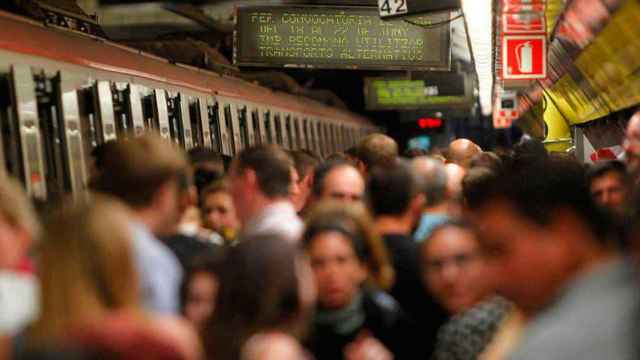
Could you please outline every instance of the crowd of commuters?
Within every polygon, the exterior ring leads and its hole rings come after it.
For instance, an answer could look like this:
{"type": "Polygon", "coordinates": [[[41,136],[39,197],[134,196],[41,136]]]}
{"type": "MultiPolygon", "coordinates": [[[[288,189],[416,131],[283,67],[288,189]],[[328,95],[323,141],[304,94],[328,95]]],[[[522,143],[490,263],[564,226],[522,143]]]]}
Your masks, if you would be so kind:
{"type": "Polygon", "coordinates": [[[38,215],[19,184],[10,178],[0,178],[0,359],[300,360],[481,359],[638,359],[640,354],[640,280],[635,272],[640,245],[637,207],[640,155],[640,115],[631,118],[624,140],[626,160],[586,165],[564,154],[548,153],[540,142],[526,137],[508,153],[492,154],[465,138],[452,141],[442,156],[411,152],[402,158],[396,141],[383,134],[368,135],[353,149],[323,159],[309,151],[287,151],[275,145],[256,145],[227,160],[209,149],[193,149],[187,154],[173,144],[151,134],[104,144],[95,150],[88,201],[66,201],[38,215]]]}

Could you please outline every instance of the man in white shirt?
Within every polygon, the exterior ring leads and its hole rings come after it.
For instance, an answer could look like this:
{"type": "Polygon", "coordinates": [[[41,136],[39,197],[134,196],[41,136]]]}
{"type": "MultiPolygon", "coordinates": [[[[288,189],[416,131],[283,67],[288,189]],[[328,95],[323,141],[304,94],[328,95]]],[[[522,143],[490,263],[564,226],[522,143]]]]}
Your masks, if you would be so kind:
{"type": "Polygon", "coordinates": [[[170,142],[155,135],[148,134],[143,136],[119,141],[111,145],[105,153],[97,176],[93,181],[94,190],[119,198],[133,210],[134,217],[132,221],[133,249],[142,287],[142,299],[147,310],[164,314],[177,314],[179,310],[179,289],[182,279],[182,269],[175,254],[157,237],[170,235],[176,232],[181,215],[180,195],[189,185],[189,170],[186,155],[170,142]]]}
{"type": "Polygon", "coordinates": [[[241,237],[250,237],[263,234],[274,234],[282,236],[292,242],[298,242],[304,226],[297,215],[294,207],[290,200],[291,177],[293,166],[293,162],[286,152],[277,146],[269,145],[262,145],[244,150],[232,162],[229,175],[231,186],[231,191],[238,217],[242,224],[241,237]]]}

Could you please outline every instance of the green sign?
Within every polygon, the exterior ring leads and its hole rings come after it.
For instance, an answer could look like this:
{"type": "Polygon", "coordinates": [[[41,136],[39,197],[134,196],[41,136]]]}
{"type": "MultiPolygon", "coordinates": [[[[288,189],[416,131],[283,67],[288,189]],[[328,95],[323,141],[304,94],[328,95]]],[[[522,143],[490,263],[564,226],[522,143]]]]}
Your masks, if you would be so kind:
{"type": "Polygon", "coordinates": [[[471,99],[466,89],[464,78],[461,78],[461,83],[457,85],[452,83],[446,84],[441,84],[424,80],[392,79],[383,79],[367,78],[365,86],[366,109],[373,110],[433,109],[441,108],[444,109],[470,107],[471,99]]]}
{"type": "Polygon", "coordinates": [[[446,70],[450,69],[450,25],[447,21],[450,17],[449,13],[441,13],[412,18],[408,21],[400,20],[384,21],[380,19],[377,7],[299,6],[260,6],[239,8],[236,21],[234,63],[243,66],[282,66],[286,67],[403,70],[433,69],[446,70]]]}

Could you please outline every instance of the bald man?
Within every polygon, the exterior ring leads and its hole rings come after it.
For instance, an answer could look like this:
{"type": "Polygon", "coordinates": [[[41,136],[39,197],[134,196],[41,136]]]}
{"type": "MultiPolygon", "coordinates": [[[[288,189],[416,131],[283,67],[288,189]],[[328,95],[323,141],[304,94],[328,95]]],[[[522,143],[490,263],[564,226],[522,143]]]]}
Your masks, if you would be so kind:
{"type": "Polygon", "coordinates": [[[623,143],[623,148],[624,148],[629,172],[633,177],[636,183],[640,174],[640,111],[637,111],[631,118],[627,126],[623,143]]]}
{"type": "Polygon", "coordinates": [[[465,168],[469,168],[472,160],[476,155],[482,152],[482,149],[478,145],[471,141],[467,139],[457,139],[450,143],[448,150],[448,161],[455,164],[459,165],[465,168]]]}

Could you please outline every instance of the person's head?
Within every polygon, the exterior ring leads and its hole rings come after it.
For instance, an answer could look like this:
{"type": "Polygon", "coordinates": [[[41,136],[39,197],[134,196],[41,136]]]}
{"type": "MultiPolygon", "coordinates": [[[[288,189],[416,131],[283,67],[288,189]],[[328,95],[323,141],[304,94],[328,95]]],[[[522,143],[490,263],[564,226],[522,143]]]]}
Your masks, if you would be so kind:
{"type": "Polygon", "coordinates": [[[423,274],[423,279],[429,291],[440,304],[451,314],[457,314],[469,309],[480,302],[490,294],[492,290],[490,283],[489,273],[480,251],[477,234],[471,226],[463,222],[455,220],[450,220],[440,225],[433,230],[428,238],[421,244],[421,254],[423,274]]]}
{"type": "Polygon", "coordinates": [[[205,323],[209,320],[215,309],[215,305],[219,287],[219,278],[218,274],[220,265],[222,258],[213,254],[204,254],[193,260],[187,267],[180,291],[181,307],[181,311],[185,318],[189,321],[199,330],[204,330],[205,323]]]}
{"type": "Polygon", "coordinates": [[[623,143],[623,147],[625,151],[628,166],[631,173],[637,176],[640,171],[640,111],[637,111],[631,118],[627,126],[623,143]]]}
{"type": "Polygon", "coordinates": [[[470,167],[471,162],[472,158],[483,151],[478,145],[467,139],[460,138],[455,140],[450,143],[447,152],[447,160],[450,162],[466,168],[470,167]]]}
{"type": "Polygon", "coordinates": [[[462,181],[462,195],[464,200],[464,204],[468,207],[474,207],[483,200],[486,191],[493,183],[497,175],[495,171],[485,167],[474,167],[467,172],[462,181]]]}
{"type": "Polygon", "coordinates": [[[414,172],[422,179],[422,191],[425,196],[425,204],[426,208],[432,208],[443,204],[447,198],[447,186],[448,180],[445,165],[439,160],[427,157],[419,157],[412,160],[411,164],[414,172]]]}
{"type": "Polygon", "coordinates": [[[238,216],[241,222],[245,222],[261,209],[265,202],[289,198],[291,184],[293,164],[288,154],[280,147],[273,145],[260,145],[243,150],[232,162],[230,173],[231,192],[238,216]]]}
{"type": "Polygon", "coordinates": [[[308,264],[295,247],[286,240],[272,235],[263,235],[256,237],[242,239],[238,245],[229,249],[222,264],[219,274],[220,285],[214,315],[205,327],[204,338],[205,346],[209,357],[217,359],[237,359],[243,344],[253,335],[260,332],[279,331],[298,337],[303,335],[309,315],[315,304],[315,292],[312,285],[312,275],[308,264]]]}
{"type": "Polygon", "coordinates": [[[314,272],[319,304],[322,308],[331,310],[340,309],[351,303],[359,293],[361,285],[368,280],[384,288],[389,287],[393,281],[393,270],[390,264],[386,250],[379,236],[373,232],[372,221],[363,206],[354,204],[348,205],[333,203],[323,203],[313,210],[307,221],[307,225],[303,237],[303,245],[311,261],[311,265],[314,272]]]}
{"type": "Polygon", "coordinates": [[[40,225],[32,205],[21,185],[13,179],[8,177],[2,177],[0,180],[0,270],[10,270],[15,269],[27,254],[33,242],[40,234],[40,225]]]}
{"type": "Polygon", "coordinates": [[[628,204],[628,197],[630,194],[630,183],[629,178],[625,164],[619,161],[606,161],[594,165],[588,172],[588,180],[591,194],[597,204],[616,213],[623,213],[628,204]]]}
{"type": "Polygon", "coordinates": [[[137,310],[139,305],[138,273],[135,267],[132,251],[132,235],[130,231],[129,211],[124,205],[113,199],[95,195],[89,203],[81,203],[66,205],[49,216],[43,232],[44,236],[38,249],[41,290],[40,315],[28,336],[36,345],[58,340],[74,327],[90,324],[97,321],[110,312],[121,310],[137,310]]]}
{"type": "Polygon", "coordinates": [[[536,139],[526,135],[525,134],[513,148],[512,155],[514,161],[520,163],[530,163],[534,161],[543,160],[547,159],[550,156],[544,145],[542,141],[536,139]]]}
{"type": "Polygon", "coordinates": [[[346,202],[358,202],[363,199],[365,191],[365,182],[359,171],[352,165],[347,162],[340,161],[334,162],[327,162],[319,166],[316,170],[314,175],[313,192],[313,196],[316,201],[331,199],[346,202]]]}
{"type": "Polygon", "coordinates": [[[454,163],[450,163],[445,165],[445,169],[447,173],[447,188],[448,198],[454,200],[459,200],[462,192],[462,181],[466,173],[466,169],[463,167],[454,163]]]}
{"type": "Polygon", "coordinates": [[[240,227],[240,223],[238,219],[231,194],[231,187],[227,179],[222,179],[205,187],[202,191],[200,198],[200,208],[204,227],[220,234],[224,234],[230,231],[236,233],[240,227]]]}
{"type": "Polygon", "coordinates": [[[104,155],[102,169],[93,185],[95,190],[119,198],[132,208],[144,223],[157,235],[165,235],[173,233],[186,207],[183,200],[183,196],[191,187],[191,179],[187,159],[183,152],[173,144],[157,135],[147,134],[142,136],[118,141],[111,146],[104,155]]]}
{"type": "Polygon", "coordinates": [[[480,152],[474,156],[471,160],[470,164],[470,168],[484,167],[494,171],[498,171],[502,165],[502,160],[496,153],[492,152],[480,152]]]}
{"type": "Polygon", "coordinates": [[[314,175],[316,167],[320,165],[320,160],[316,155],[308,151],[303,150],[300,150],[292,152],[292,156],[298,176],[298,194],[292,200],[297,211],[304,209],[311,194],[314,180],[314,175]]]}
{"type": "Polygon", "coordinates": [[[610,254],[610,219],[592,200],[586,179],[584,167],[575,161],[551,158],[516,167],[510,166],[498,175],[472,207],[472,218],[478,226],[482,248],[488,261],[496,271],[498,290],[506,297],[512,300],[527,313],[534,313],[549,303],[563,286],[596,259],[610,254]]]}
{"type": "Polygon", "coordinates": [[[356,155],[358,162],[358,167],[361,172],[366,175],[368,171],[374,167],[383,167],[392,164],[397,158],[399,154],[399,150],[398,145],[395,140],[387,135],[376,133],[367,136],[360,141],[356,148],[356,155]]]}
{"type": "Polygon", "coordinates": [[[402,218],[407,216],[411,217],[411,221],[415,222],[420,216],[424,203],[425,196],[422,192],[422,180],[413,170],[408,163],[402,161],[398,161],[390,166],[382,168],[379,167],[375,168],[370,172],[367,184],[367,192],[370,207],[375,217],[385,216],[389,217],[402,218]]]}
{"type": "Polygon", "coordinates": [[[196,147],[188,151],[189,160],[194,170],[194,181],[199,193],[201,192],[204,187],[211,183],[221,179],[225,173],[224,161],[222,155],[214,150],[200,147],[196,147]]]}

